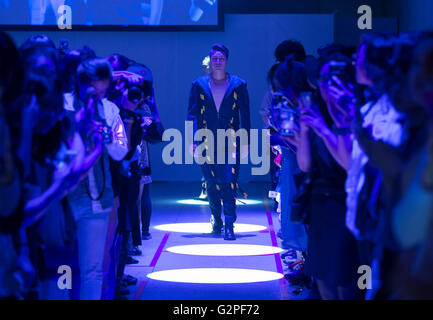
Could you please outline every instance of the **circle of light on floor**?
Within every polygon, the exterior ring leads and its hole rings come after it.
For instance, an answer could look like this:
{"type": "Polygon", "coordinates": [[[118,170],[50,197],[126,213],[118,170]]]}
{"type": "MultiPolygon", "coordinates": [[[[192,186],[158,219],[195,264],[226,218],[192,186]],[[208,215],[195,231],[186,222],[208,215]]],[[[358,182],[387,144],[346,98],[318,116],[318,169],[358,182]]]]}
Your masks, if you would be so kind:
{"type": "MultiPolygon", "coordinates": [[[[173,224],[166,224],[154,226],[155,229],[162,231],[174,232],[185,233],[209,233],[213,230],[210,223],[175,223],[173,224]]],[[[235,233],[256,232],[268,229],[265,227],[260,225],[248,224],[240,224],[234,223],[234,229],[235,233]]]]}
{"type": "Polygon", "coordinates": [[[207,256],[247,256],[268,255],[280,253],[285,251],[278,247],[259,245],[235,244],[203,244],[199,245],[187,245],[170,247],[165,250],[173,253],[190,255],[207,256]]]}
{"type": "MultiPolygon", "coordinates": [[[[176,203],[190,205],[209,205],[208,201],[207,200],[191,199],[186,199],[182,200],[177,200],[176,203]]],[[[253,205],[262,204],[263,202],[258,200],[248,199],[239,199],[241,200],[236,200],[236,204],[239,205],[253,205]]]]}
{"type": "Polygon", "coordinates": [[[151,279],[172,282],[190,283],[213,284],[232,284],[249,283],[262,282],[276,280],[283,278],[283,275],[279,273],[269,271],[249,269],[221,268],[193,268],[191,269],[180,269],[160,271],[148,274],[147,277],[151,279]]]}

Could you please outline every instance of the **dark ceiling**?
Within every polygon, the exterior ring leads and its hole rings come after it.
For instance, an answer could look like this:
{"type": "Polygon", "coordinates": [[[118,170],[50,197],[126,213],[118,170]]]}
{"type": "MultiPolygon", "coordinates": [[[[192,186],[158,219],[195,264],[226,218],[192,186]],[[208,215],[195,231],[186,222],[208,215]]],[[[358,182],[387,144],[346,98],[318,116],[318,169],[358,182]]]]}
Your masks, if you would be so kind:
{"type": "Polygon", "coordinates": [[[370,5],[374,16],[379,17],[392,17],[397,15],[399,0],[223,0],[224,13],[248,13],[252,14],[257,13],[331,13],[335,12],[337,16],[346,17],[357,15],[357,8],[362,5],[370,5]]]}

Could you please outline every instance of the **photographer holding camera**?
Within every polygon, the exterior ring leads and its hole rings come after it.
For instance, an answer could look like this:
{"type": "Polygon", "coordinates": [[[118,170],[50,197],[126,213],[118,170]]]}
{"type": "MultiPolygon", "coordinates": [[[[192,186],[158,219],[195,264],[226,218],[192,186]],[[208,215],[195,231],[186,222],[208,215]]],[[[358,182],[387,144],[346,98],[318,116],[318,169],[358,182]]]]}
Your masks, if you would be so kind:
{"type": "Polygon", "coordinates": [[[101,298],[103,276],[102,272],[109,218],[113,205],[113,193],[109,168],[109,158],[120,161],[128,153],[128,143],[124,126],[117,106],[105,98],[112,79],[112,71],[110,65],[104,59],[92,58],[81,63],[77,71],[77,83],[75,92],[64,94],[65,109],[71,112],[75,120],[77,128],[85,144],[88,162],[91,167],[85,174],[87,175],[68,196],[69,203],[76,220],[77,228],[78,252],[81,277],[80,299],[91,300],[97,300],[101,298]]]}
{"type": "Polygon", "coordinates": [[[396,91],[397,82],[391,75],[400,63],[399,56],[394,48],[395,37],[386,35],[364,35],[358,50],[356,61],[356,82],[369,88],[372,93],[372,99],[364,105],[356,102],[354,89],[350,81],[345,81],[338,75],[334,75],[328,86],[329,100],[335,108],[335,112],[340,115],[340,119],[334,119],[336,124],[340,121],[340,126],[345,133],[338,136],[349,138],[349,144],[344,144],[344,148],[340,148],[340,154],[345,153],[347,176],[345,188],[347,194],[346,203],[346,225],[358,241],[361,263],[373,266],[373,290],[368,292],[369,298],[374,296],[383,298],[390,294],[389,288],[381,283],[384,278],[378,264],[388,265],[393,259],[389,249],[395,247],[383,222],[393,200],[390,191],[396,183],[394,176],[401,171],[396,165],[400,161],[395,161],[395,157],[383,151],[395,149],[402,143],[404,135],[403,124],[404,116],[395,108],[391,93],[396,91]]]}
{"type": "Polygon", "coordinates": [[[290,281],[301,278],[297,274],[303,273],[303,261],[302,254],[306,252],[307,244],[307,234],[304,225],[291,221],[292,212],[291,205],[294,196],[297,190],[297,183],[301,177],[301,173],[296,161],[295,146],[289,143],[285,137],[292,132],[286,128],[296,126],[297,110],[291,102],[291,93],[286,90],[290,83],[306,87],[298,89],[301,91],[310,89],[305,82],[298,82],[287,68],[288,64],[284,63],[274,65],[269,72],[268,77],[272,91],[271,106],[266,106],[264,114],[268,126],[271,130],[271,146],[277,146],[280,151],[281,159],[280,170],[278,180],[278,184],[275,189],[280,193],[280,209],[281,213],[280,217],[281,227],[280,232],[282,241],[281,247],[289,251],[281,256],[283,257],[292,257],[290,264],[298,266],[295,268],[301,272],[292,272],[293,277],[288,275],[285,276],[290,281]]]}
{"type": "Polygon", "coordinates": [[[123,161],[113,163],[112,172],[118,176],[119,186],[118,232],[121,237],[121,250],[117,275],[118,284],[117,294],[127,293],[126,285],[135,283],[137,281],[129,276],[123,277],[125,264],[137,262],[129,256],[128,244],[130,235],[132,235],[133,250],[132,255],[142,254],[137,247],[141,244],[141,239],[146,240],[151,238],[149,230],[151,211],[151,204],[149,190],[149,186],[152,181],[148,149],[147,143],[157,142],[162,140],[163,129],[155,102],[153,87],[153,79],[151,71],[143,65],[133,64],[125,71],[114,72],[114,78],[117,79],[115,90],[118,91],[116,102],[121,108],[120,114],[125,124],[129,143],[129,152],[123,161]],[[142,230],[140,238],[140,221],[138,211],[138,201],[141,201],[141,214],[142,230]]]}
{"type": "MultiPolygon", "coordinates": [[[[354,299],[358,297],[356,289],[357,269],[359,265],[357,246],[355,239],[345,226],[345,197],[344,184],[346,177],[345,171],[333,158],[320,134],[323,130],[318,129],[331,127],[331,121],[326,109],[320,103],[316,103],[305,93],[301,93],[308,87],[307,76],[304,65],[293,61],[289,58],[284,62],[286,73],[290,74],[289,81],[284,85],[285,89],[283,92],[297,111],[299,121],[295,121],[295,126],[283,128],[290,131],[286,139],[296,146],[296,155],[299,168],[308,175],[310,182],[307,187],[306,199],[308,216],[303,221],[308,224],[308,247],[305,268],[305,273],[316,280],[322,299],[354,299]],[[313,119],[312,113],[318,116],[313,119]]],[[[325,62],[321,70],[321,79],[330,79],[329,62],[325,62]]],[[[327,89],[321,81],[320,88],[322,98],[327,93],[327,89]]],[[[282,72],[277,72],[277,80],[284,79],[282,72]]]]}

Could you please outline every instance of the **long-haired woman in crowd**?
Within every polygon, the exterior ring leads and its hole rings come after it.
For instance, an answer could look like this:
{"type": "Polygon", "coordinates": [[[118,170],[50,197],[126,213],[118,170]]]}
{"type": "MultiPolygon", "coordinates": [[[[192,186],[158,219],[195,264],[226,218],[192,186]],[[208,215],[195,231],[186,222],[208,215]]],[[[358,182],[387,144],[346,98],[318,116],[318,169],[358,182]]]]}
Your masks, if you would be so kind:
{"type": "Polygon", "coordinates": [[[19,236],[23,219],[24,195],[24,187],[21,162],[18,155],[18,149],[20,136],[21,116],[20,108],[16,102],[21,93],[24,73],[18,52],[12,40],[4,32],[0,32],[0,201],[1,205],[0,212],[0,299],[6,299],[10,298],[14,299],[23,298],[31,285],[34,273],[34,269],[29,260],[28,249],[19,236]]]}
{"type": "Polygon", "coordinates": [[[392,270],[389,274],[389,281],[394,294],[393,298],[404,299],[433,299],[433,279],[431,272],[433,264],[433,128],[433,38],[430,34],[416,49],[411,69],[409,73],[409,86],[414,103],[420,105],[425,109],[427,117],[423,127],[426,130],[419,130],[422,134],[415,138],[411,146],[410,154],[405,154],[406,158],[398,180],[399,197],[390,217],[389,224],[394,239],[398,246],[399,251],[397,260],[388,271],[392,270]]]}
{"type": "MultiPolygon", "coordinates": [[[[19,76],[21,68],[27,70],[20,86],[16,81],[16,77],[9,77],[10,93],[20,90],[15,99],[10,99],[10,94],[4,101],[9,110],[6,114],[11,130],[11,138],[15,141],[13,153],[20,169],[20,179],[23,183],[21,203],[21,224],[16,237],[16,246],[20,251],[23,265],[31,265],[25,260],[30,258],[34,267],[41,271],[38,267],[40,243],[37,229],[43,224],[43,220],[48,211],[55,208],[54,204],[62,198],[68,190],[73,189],[80,179],[81,159],[79,153],[73,161],[64,162],[58,157],[61,150],[62,126],[61,122],[62,114],[62,91],[57,80],[57,56],[56,51],[48,46],[38,45],[34,47],[27,45],[18,54],[11,41],[5,52],[16,52],[16,57],[10,56],[2,61],[9,61],[19,76]],[[16,64],[12,63],[19,58],[23,63],[16,64]]],[[[26,292],[20,291],[24,298],[30,291],[37,295],[37,278],[32,278],[26,292]]],[[[42,237],[50,238],[48,232],[43,232],[42,237]]],[[[54,228],[49,228],[49,232],[59,231],[54,228]]]]}

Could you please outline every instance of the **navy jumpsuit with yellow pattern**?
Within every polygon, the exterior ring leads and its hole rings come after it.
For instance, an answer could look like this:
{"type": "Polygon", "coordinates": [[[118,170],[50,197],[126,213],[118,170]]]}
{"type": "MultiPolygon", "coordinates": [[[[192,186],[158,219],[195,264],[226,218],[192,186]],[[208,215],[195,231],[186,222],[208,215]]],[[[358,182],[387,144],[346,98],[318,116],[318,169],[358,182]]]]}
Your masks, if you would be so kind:
{"type": "MultiPolygon", "coordinates": [[[[236,154],[230,154],[226,146],[225,153],[225,164],[217,164],[217,129],[232,129],[236,131],[240,128],[247,130],[249,140],[250,122],[250,116],[249,97],[247,89],[246,81],[234,75],[229,74],[229,82],[228,87],[220,106],[218,113],[209,84],[210,76],[206,75],[194,80],[190,93],[187,119],[194,122],[194,133],[199,129],[208,129],[212,131],[214,135],[214,144],[215,155],[211,164],[206,163],[201,166],[207,185],[207,191],[214,227],[222,226],[221,211],[222,210],[221,201],[223,202],[225,221],[226,226],[232,226],[236,219],[236,209],[235,190],[239,187],[237,181],[239,173],[240,159],[240,144],[238,138],[236,142],[236,154]],[[236,157],[235,164],[228,164],[228,157],[236,157]]],[[[194,142],[199,144],[202,142],[194,142]]]]}

